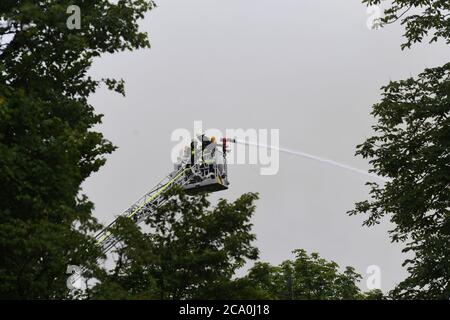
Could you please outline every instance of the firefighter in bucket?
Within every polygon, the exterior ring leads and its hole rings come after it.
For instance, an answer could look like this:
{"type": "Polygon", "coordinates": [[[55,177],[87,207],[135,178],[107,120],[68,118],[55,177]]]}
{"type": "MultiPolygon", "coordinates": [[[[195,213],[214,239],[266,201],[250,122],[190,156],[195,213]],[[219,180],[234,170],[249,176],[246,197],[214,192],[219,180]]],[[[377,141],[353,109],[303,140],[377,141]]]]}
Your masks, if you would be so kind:
{"type": "Polygon", "coordinates": [[[226,139],[222,139],[222,148],[220,148],[214,136],[208,138],[205,134],[201,134],[191,141],[190,148],[190,167],[195,168],[196,176],[193,182],[185,186],[184,189],[193,193],[197,191],[216,191],[228,189],[229,182],[228,181],[226,163],[226,139]]]}

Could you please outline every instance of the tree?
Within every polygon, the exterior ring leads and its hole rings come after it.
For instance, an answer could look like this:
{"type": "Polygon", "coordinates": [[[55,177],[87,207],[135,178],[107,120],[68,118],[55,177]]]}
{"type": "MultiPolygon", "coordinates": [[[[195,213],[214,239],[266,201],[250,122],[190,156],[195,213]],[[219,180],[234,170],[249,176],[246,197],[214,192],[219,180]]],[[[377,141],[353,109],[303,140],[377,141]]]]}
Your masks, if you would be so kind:
{"type": "MultiPolygon", "coordinates": [[[[405,243],[405,252],[411,255],[404,263],[410,275],[392,291],[392,296],[396,298],[449,299],[450,295],[450,212],[450,124],[449,120],[450,104],[450,63],[440,67],[427,69],[416,78],[391,82],[383,88],[383,97],[381,102],[373,106],[372,114],[378,121],[373,127],[376,134],[357,147],[357,154],[369,159],[374,168],[372,172],[391,178],[384,186],[369,182],[371,189],[371,199],[357,203],[355,208],[349,214],[367,214],[365,225],[371,226],[378,223],[386,215],[396,225],[390,232],[392,241],[405,243]]],[[[450,44],[450,3],[446,1],[393,1],[390,8],[386,10],[385,23],[391,23],[401,19],[406,29],[405,37],[408,41],[401,48],[410,47],[413,43],[421,42],[428,33],[432,33],[431,43],[442,37],[446,42],[450,44]]],[[[366,4],[380,4],[381,0],[366,0],[366,4]]]]}
{"type": "Polygon", "coordinates": [[[294,250],[295,259],[283,261],[278,267],[262,262],[256,262],[244,277],[235,278],[236,270],[244,265],[246,261],[257,259],[258,251],[252,244],[256,236],[250,232],[252,225],[250,221],[255,209],[254,202],[257,198],[257,194],[249,193],[245,194],[232,203],[220,199],[216,206],[212,207],[205,194],[198,196],[189,196],[179,189],[175,188],[165,195],[167,202],[157,210],[156,214],[147,218],[145,228],[150,232],[144,232],[129,219],[121,217],[111,232],[121,241],[114,253],[115,259],[114,267],[109,273],[102,276],[94,287],[89,289],[85,297],[91,299],[286,299],[381,299],[383,295],[379,290],[363,294],[357,286],[361,277],[351,266],[340,272],[337,263],[327,261],[314,252],[310,256],[303,250],[294,250]]]}
{"type": "MultiPolygon", "coordinates": [[[[422,42],[425,37],[429,35],[431,36],[429,43],[436,42],[439,38],[443,38],[448,45],[450,42],[450,2],[447,0],[394,0],[389,2],[389,7],[384,11],[384,16],[381,20],[381,25],[386,25],[394,23],[400,20],[406,31],[404,35],[407,41],[402,46],[402,48],[409,48],[415,43],[422,42]]],[[[362,0],[367,6],[378,5],[388,1],[384,0],[362,0]]]]}
{"type": "Polygon", "coordinates": [[[247,282],[250,287],[254,288],[255,298],[291,300],[322,300],[361,299],[365,297],[357,286],[357,284],[362,277],[351,267],[346,267],[344,272],[339,272],[339,266],[334,262],[323,259],[316,253],[308,255],[306,251],[301,249],[293,250],[296,259],[283,261],[279,266],[272,266],[267,263],[256,263],[249,271],[247,275],[243,280],[247,282]]]}
{"type": "Polygon", "coordinates": [[[62,298],[67,296],[66,275],[67,266],[73,264],[85,267],[87,272],[99,272],[96,262],[100,255],[91,234],[100,227],[91,214],[93,205],[80,191],[80,184],[105,163],[104,155],[113,151],[115,147],[99,133],[91,129],[102,121],[87,100],[100,84],[105,83],[109,89],[124,93],[123,82],[112,79],[92,79],[87,73],[94,58],[106,53],[149,47],[147,35],[139,31],[137,21],[154,6],[153,1],[135,0],[119,0],[114,3],[105,0],[67,1],[1,0],[0,7],[0,178],[3,187],[0,196],[0,297],[21,299],[28,298],[62,298]],[[66,24],[68,5],[78,5],[81,11],[81,28],[69,30],[66,24]]]}
{"type": "Polygon", "coordinates": [[[428,69],[416,79],[394,82],[385,87],[382,101],[374,106],[372,114],[377,118],[378,122],[373,128],[378,135],[371,137],[358,147],[357,154],[370,159],[376,173],[392,178],[384,187],[370,182],[372,199],[358,203],[351,214],[362,213],[369,214],[365,224],[369,226],[378,223],[383,216],[390,214],[390,219],[396,226],[390,233],[393,242],[407,242],[404,251],[413,253],[414,257],[405,261],[410,275],[394,292],[396,297],[415,298],[450,298],[450,249],[448,245],[450,241],[450,196],[449,192],[450,180],[450,63],[440,68],[428,69]]]}
{"type": "Polygon", "coordinates": [[[167,202],[145,221],[150,233],[141,232],[129,219],[121,219],[113,231],[116,237],[121,240],[122,245],[116,252],[115,268],[107,275],[88,293],[89,297],[95,299],[109,298],[152,299],[210,299],[219,295],[218,289],[229,288],[236,270],[242,266],[247,259],[253,260],[257,258],[258,250],[251,245],[255,237],[251,232],[251,224],[250,219],[255,209],[253,202],[257,199],[257,195],[252,193],[244,194],[231,204],[222,199],[213,209],[205,194],[197,196],[189,196],[175,188],[165,195],[167,202]]]}

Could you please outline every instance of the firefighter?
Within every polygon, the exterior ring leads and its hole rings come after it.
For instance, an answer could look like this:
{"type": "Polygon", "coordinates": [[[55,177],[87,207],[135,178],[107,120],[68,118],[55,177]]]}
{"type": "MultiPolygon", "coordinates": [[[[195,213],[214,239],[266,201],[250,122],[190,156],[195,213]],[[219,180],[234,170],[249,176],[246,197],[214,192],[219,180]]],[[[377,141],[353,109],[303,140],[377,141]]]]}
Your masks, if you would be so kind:
{"type": "Polygon", "coordinates": [[[193,166],[195,162],[195,153],[196,143],[193,138],[192,142],[191,140],[190,149],[190,162],[191,166],[193,166]]]}
{"type": "Polygon", "coordinates": [[[204,160],[209,163],[214,162],[214,158],[217,145],[216,143],[216,139],[213,135],[209,140],[204,143],[205,146],[203,152],[204,150],[204,160]]]}
{"type": "Polygon", "coordinates": [[[216,173],[216,172],[214,164],[215,164],[215,156],[217,144],[216,143],[216,139],[214,136],[204,143],[206,146],[203,152],[203,157],[204,163],[208,165],[208,170],[209,172],[214,174],[215,177],[216,173]]]}

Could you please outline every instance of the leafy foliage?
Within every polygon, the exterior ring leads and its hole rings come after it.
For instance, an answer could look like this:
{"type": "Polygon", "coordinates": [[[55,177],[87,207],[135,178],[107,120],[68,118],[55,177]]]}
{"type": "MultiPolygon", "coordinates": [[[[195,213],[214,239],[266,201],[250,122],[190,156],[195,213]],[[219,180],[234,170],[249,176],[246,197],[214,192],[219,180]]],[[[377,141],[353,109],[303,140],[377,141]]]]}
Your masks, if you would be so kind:
{"type": "Polygon", "coordinates": [[[113,232],[123,243],[123,247],[117,250],[115,269],[96,286],[88,295],[93,298],[148,298],[173,299],[209,298],[210,290],[230,281],[237,268],[241,268],[247,259],[256,259],[259,251],[251,245],[256,236],[250,233],[251,227],[250,219],[255,209],[253,203],[257,198],[257,194],[246,193],[231,204],[222,199],[213,209],[204,194],[196,197],[186,195],[179,190],[174,189],[165,195],[167,202],[159,208],[156,214],[148,218],[146,223],[151,232],[143,233],[129,220],[121,220],[113,232]]]}
{"type": "MultiPolygon", "coordinates": [[[[450,252],[448,248],[450,234],[449,229],[449,160],[450,128],[448,119],[450,108],[450,81],[449,77],[450,63],[443,66],[426,70],[416,79],[412,78],[402,81],[392,82],[382,88],[384,92],[382,102],[374,106],[372,114],[377,118],[378,124],[372,127],[377,134],[358,146],[357,154],[370,158],[374,168],[373,172],[393,178],[383,187],[371,182],[371,200],[358,203],[351,214],[365,213],[367,217],[365,224],[369,226],[378,223],[382,217],[389,215],[396,226],[390,233],[393,242],[406,242],[404,252],[409,253],[411,258],[404,262],[410,274],[392,293],[393,298],[415,298],[446,299],[450,298],[450,252]]],[[[442,38],[450,44],[450,2],[442,0],[427,1],[393,0],[385,11],[384,24],[393,23],[400,19],[406,30],[406,41],[401,48],[409,48],[415,43],[422,42],[426,36],[431,35],[430,43],[442,38]]],[[[383,0],[362,0],[369,5],[380,5],[383,0]]]]}
{"type": "Polygon", "coordinates": [[[123,243],[116,251],[115,268],[101,279],[99,283],[88,292],[88,298],[95,299],[381,299],[384,295],[379,291],[362,293],[357,285],[361,278],[351,266],[340,272],[337,263],[327,261],[314,252],[310,256],[303,250],[295,250],[295,259],[285,261],[278,266],[273,266],[267,263],[256,262],[245,277],[234,278],[237,269],[242,267],[247,260],[257,260],[258,250],[251,245],[255,238],[251,231],[250,219],[255,209],[253,202],[257,199],[257,195],[252,193],[244,194],[231,204],[221,199],[213,209],[204,194],[197,197],[188,196],[178,189],[173,189],[167,196],[167,203],[158,210],[157,214],[148,219],[146,228],[150,232],[143,232],[128,219],[120,219],[113,232],[123,243]]]}
{"type": "Polygon", "coordinates": [[[361,278],[352,267],[346,267],[344,272],[339,272],[339,266],[334,262],[330,262],[320,257],[317,253],[307,254],[305,250],[298,249],[294,251],[295,259],[282,262],[279,266],[272,266],[267,263],[256,263],[249,271],[248,275],[244,278],[251,286],[255,290],[255,294],[254,298],[258,298],[290,300],[324,300],[331,299],[335,300],[346,299],[363,299],[364,297],[357,285],[361,278]]]}
{"type": "MultiPolygon", "coordinates": [[[[399,21],[404,25],[406,31],[404,35],[407,40],[402,46],[402,48],[410,48],[415,43],[421,42],[426,36],[431,35],[430,43],[442,38],[449,44],[450,42],[450,2],[447,0],[394,0],[389,2],[389,7],[385,10],[385,14],[382,20],[382,24],[390,24],[399,21]]],[[[368,5],[379,5],[388,1],[382,0],[362,0],[368,5]]]]}
{"type": "Polygon", "coordinates": [[[393,178],[383,187],[371,182],[371,200],[358,203],[351,214],[363,213],[367,215],[366,226],[378,223],[381,218],[389,214],[395,227],[390,233],[393,241],[407,242],[404,252],[414,254],[414,258],[406,260],[404,264],[408,267],[409,277],[395,289],[392,296],[402,298],[427,298],[450,299],[450,157],[450,63],[445,66],[426,70],[415,79],[393,82],[383,88],[384,92],[382,101],[374,106],[372,114],[376,117],[378,122],[373,128],[377,134],[358,146],[357,154],[370,159],[376,173],[393,178]]]}
{"type": "Polygon", "coordinates": [[[92,106],[88,104],[87,99],[103,81],[109,88],[123,93],[123,82],[112,79],[96,80],[87,75],[94,58],[106,53],[149,47],[147,35],[138,30],[137,20],[153,7],[153,2],[137,0],[119,0],[114,4],[106,0],[66,1],[2,0],[0,4],[0,126],[0,179],[3,187],[0,195],[0,298],[62,298],[67,296],[66,271],[68,264],[84,266],[88,272],[99,272],[95,262],[100,254],[90,234],[99,227],[91,214],[93,204],[84,196],[80,194],[80,184],[93,172],[97,171],[105,162],[104,155],[114,151],[114,146],[91,128],[101,122],[101,115],[96,115],[92,106]],[[66,12],[68,5],[77,5],[81,8],[82,20],[81,29],[69,30],[65,24],[68,16],[66,12]]]}

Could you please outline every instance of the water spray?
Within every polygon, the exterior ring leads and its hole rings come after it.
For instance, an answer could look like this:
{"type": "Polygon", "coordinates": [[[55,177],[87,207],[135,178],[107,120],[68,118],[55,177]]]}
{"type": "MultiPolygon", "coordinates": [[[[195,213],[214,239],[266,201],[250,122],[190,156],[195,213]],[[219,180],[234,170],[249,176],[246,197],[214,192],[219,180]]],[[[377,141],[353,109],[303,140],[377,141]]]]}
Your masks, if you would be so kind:
{"type": "Polygon", "coordinates": [[[386,178],[351,166],[337,162],[333,160],[327,159],[307,153],[300,151],[279,147],[263,144],[241,140],[238,140],[234,138],[227,138],[226,140],[231,143],[242,144],[250,146],[254,146],[260,148],[275,150],[289,154],[298,156],[310,159],[331,165],[337,167],[351,171],[359,174],[369,176],[385,182],[390,180],[386,178]]]}

